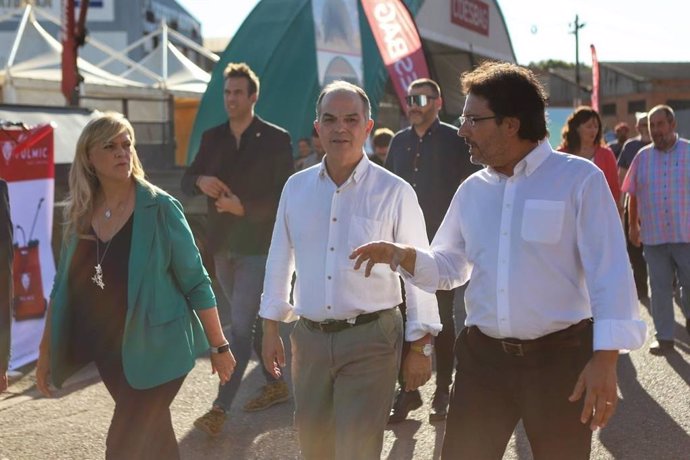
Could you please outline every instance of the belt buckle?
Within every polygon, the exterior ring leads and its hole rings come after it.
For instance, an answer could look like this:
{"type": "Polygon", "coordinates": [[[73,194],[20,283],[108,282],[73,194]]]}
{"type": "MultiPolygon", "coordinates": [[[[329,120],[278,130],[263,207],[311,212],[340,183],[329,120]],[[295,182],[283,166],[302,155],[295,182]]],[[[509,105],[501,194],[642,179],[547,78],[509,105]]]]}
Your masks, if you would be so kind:
{"type": "Polygon", "coordinates": [[[501,341],[502,348],[505,353],[513,356],[522,357],[524,356],[524,352],[522,344],[505,341],[501,341]]]}
{"type": "Polygon", "coordinates": [[[326,333],[331,333],[338,332],[353,326],[354,325],[346,322],[344,324],[342,320],[329,319],[318,323],[319,331],[326,333]]]}
{"type": "Polygon", "coordinates": [[[328,330],[330,325],[331,325],[336,321],[332,320],[326,320],[318,323],[317,322],[318,329],[322,332],[331,332],[328,330]]]}

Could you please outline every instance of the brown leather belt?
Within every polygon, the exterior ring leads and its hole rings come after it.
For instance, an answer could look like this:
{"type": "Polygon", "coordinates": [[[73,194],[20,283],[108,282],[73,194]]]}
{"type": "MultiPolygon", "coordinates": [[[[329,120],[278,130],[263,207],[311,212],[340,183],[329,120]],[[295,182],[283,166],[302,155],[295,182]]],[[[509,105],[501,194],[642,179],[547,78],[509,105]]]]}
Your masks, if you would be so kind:
{"type": "Polygon", "coordinates": [[[329,319],[319,322],[313,321],[301,316],[301,319],[308,327],[314,330],[318,330],[325,333],[333,333],[337,332],[374,321],[378,319],[380,315],[389,310],[382,310],[374,312],[360,315],[356,317],[354,321],[348,320],[341,320],[329,319]]]}
{"type": "Polygon", "coordinates": [[[469,327],[469,335],[470,341],[474,339],[482,343],[482,346],[487,346],[499,350],[508,355],[519,357],[523,357],[529,354],[540,351],[577,347],[582,344],[582,333],[592,326],[593,322],[591,318],[588,318],[563,330],[557,331],[536,339],[528,340],[512,339],[514,338],[497,339],[486,335],[480,331],[478,327],[474,326],[469,327]]]}

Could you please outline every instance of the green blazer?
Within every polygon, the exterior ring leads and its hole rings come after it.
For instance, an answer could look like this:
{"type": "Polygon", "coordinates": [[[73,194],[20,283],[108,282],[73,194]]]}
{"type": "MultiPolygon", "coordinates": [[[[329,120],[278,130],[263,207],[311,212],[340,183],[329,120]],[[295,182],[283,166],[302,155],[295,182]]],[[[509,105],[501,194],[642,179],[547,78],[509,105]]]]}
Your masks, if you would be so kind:
{"type": "MultiPolygon", "coordinates": [[[[137,183],[128,271],[128,301],[122,349],[123,370],[128,382],[133,388],[144,389],[153,387],[185,375],[193,368],[196,356],[208,350],[208,344],[200,321],[194,310],[212,308],[216,303],[209,277],[202,264],[201,258],[179,202],[164,191],[137,183]]],[[[77,243],[77,236],[72,236],[63,248],[51,296],[51,374],[54,385],[59,388],[67,378],[85,364],[71,361],[68,354],[71,315],[69,301],[69,268],[77,243]]]]}

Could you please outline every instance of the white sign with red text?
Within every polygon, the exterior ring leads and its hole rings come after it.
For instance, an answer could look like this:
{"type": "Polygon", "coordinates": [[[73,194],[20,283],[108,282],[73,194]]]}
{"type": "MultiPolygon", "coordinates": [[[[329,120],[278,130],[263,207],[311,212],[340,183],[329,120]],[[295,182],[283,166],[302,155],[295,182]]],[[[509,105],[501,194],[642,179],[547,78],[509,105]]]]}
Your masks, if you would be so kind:
{"type": "Polygon", "coordinates": [[[38,346],[42,335],[49,296],[55,274],[55,267],[51,243],[53,218],[54,190],[54,157],[53,126],[47,124],[30,128],[15,126],[0,129],[0,174],[8,183],[12,222],[14,230],[13,290],[10,371],[36,360],[38,353],[38,346]]]}

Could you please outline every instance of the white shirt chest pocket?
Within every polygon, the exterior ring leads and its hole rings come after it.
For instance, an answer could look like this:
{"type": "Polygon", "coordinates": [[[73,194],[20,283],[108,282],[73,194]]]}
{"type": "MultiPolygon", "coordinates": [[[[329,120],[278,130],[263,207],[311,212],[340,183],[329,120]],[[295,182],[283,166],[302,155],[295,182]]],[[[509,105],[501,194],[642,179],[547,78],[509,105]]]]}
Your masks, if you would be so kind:
{"type": "Polygon", "coordinates": [[[348,243],[351,251],[364,244],[377,240],[382,239],[384,228],[384,223],[380,221],[353,215],[351,218],[348,235],[348,243]]]}
{"type": "Polygon", "coordinates": [[[565,202],[561,201],[539,200],[525,200],[522,224],[521,235],[524,240],[532,242],[548,244],[555,244],[560,240],[563,228],[565,209],[565,202]]]}

